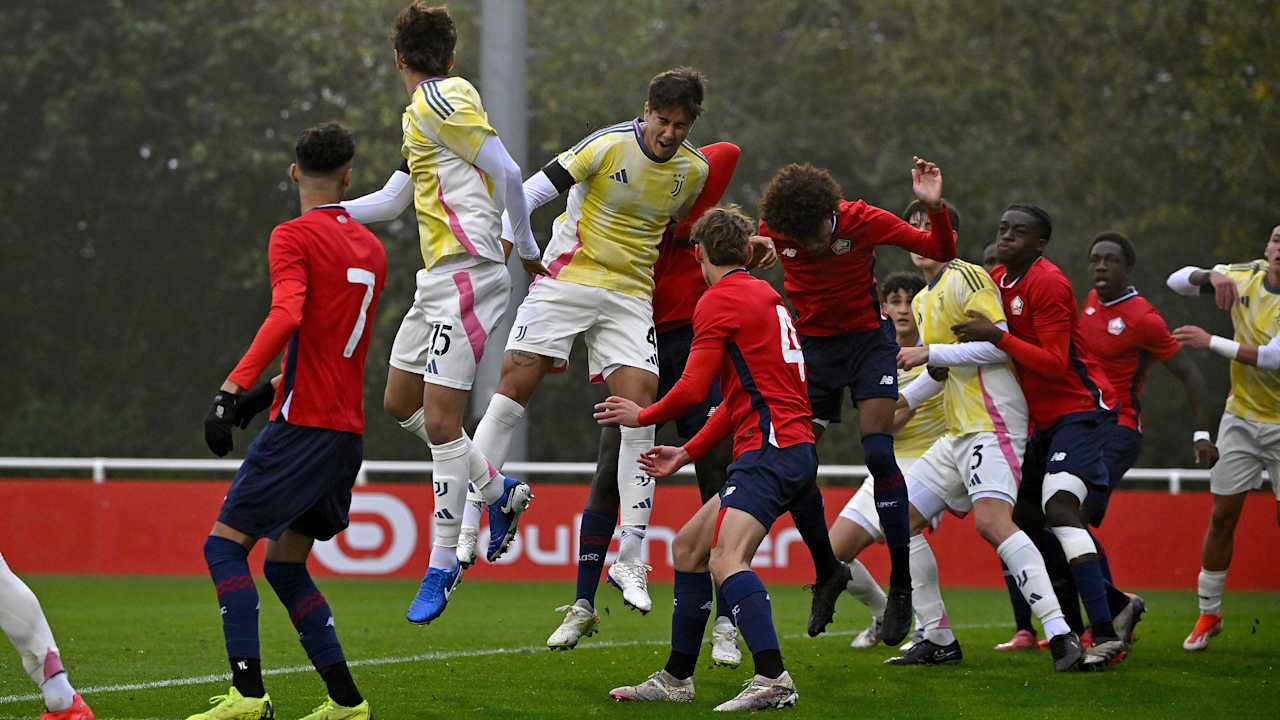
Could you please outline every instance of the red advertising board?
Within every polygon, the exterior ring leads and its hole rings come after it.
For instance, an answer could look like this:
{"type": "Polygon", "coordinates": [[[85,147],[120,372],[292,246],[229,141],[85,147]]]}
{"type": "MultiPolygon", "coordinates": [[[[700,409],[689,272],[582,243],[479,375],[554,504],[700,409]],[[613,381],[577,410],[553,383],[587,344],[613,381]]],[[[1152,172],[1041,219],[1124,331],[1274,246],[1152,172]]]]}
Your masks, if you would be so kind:
{"type": "MultiPolygon", "coordinates": [[[[206,572],[201,549],[227,487],[223,482],[114,480],[98,484],[83,480],[1,480],[0,553],[17,572],[122,575],[201,575],[206,572]]],[[[1209,494],[1123,491],[1114,495],[1101,536],[1117,579],[1131,588],[1194,588],[1199,567],[1200,546],[1210,509],[1209,494]]],[[[332,541],[316,545],[312,567],[317,574],[365,577],[420,578],[430,549],[431,494],[427,485],[373,484],[355,489],[350,528],[332,541]]],[[[540,485],[511,552],[497,564],[478,563],[467,575],[476,579],[573,581],[577,551],[577,525],[587,487],[575,485],[540,485]]],[[[1265,558],[1280,547],[1273,495],[1255,492],[1247,504],[1236,535],[1251,541],[1237,543],[1229,580],[1229,588],[1280,590],[1280,575],[1265,558]]],[[[944,586],[998,587],[1003,585],[997,555],[974,532],[971,520],[947,516],[931,539],[944,586]]],[[[695,487],[659,487],[646,547],[655,580],[671,579],[670,545],[676,531],[698,506],[695,487]]],[[[771,530],[753,564],[766,583],[811,583],[812,565],[790,519],[783,517],[771,530]]],[[[861,558],[876,577],[887,579],[887,556],[882,547],[873,547],[861,558]]],[[[824,490],[828,518],[833,518],[852,494],[852,489],[824,490]]]]}

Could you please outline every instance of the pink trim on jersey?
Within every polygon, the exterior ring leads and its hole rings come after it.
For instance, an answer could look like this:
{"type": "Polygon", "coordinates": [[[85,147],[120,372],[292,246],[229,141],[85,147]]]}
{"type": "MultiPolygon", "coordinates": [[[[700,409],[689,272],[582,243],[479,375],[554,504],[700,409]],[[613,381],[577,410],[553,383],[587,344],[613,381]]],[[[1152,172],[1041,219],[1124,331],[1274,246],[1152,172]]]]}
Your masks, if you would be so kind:
{"type": "Polygon", "coordinates": [[[548,273],[551,278],[556,278],[558,274],[571,260],[578,250],[582,248],[582,243],[580,233],[575,226],[575,237],[578,239],[574,246],[564,253],[559,256],[547,267],[548,273]]]}
{"type": "Polygon", "coordinates": [[[450,227],[453,233],[469,254],[475,256],[479,254],[474,246],[469,239],[456,214],[445,200],[443,189],[443,184],[438,174],[436,174],[438,193],[438,199],[446,213],[448,218],[450,227]]]}
{"type": "Polygon", "coordinates": [[[996,407],[992,398],[985,388],[985,384],[982,379],[982,371],[980,366],[977,370],[977,375],[985,406],[992,420],[999,446],[1012,472],[1016,487],[1020,487],[1022,472],[1021,465],[1012,446],[1008,428],[1002,416],[996,407]]]}
{"type": "Polygon", "coordinates": [[[465,272],[456,272],[452,276],[459,293],[459,301],[462,323],[473,350],[475,361],[479,363],[482,355],[487,334],[474,312],[474,292],[469,275],[465,272]]]}

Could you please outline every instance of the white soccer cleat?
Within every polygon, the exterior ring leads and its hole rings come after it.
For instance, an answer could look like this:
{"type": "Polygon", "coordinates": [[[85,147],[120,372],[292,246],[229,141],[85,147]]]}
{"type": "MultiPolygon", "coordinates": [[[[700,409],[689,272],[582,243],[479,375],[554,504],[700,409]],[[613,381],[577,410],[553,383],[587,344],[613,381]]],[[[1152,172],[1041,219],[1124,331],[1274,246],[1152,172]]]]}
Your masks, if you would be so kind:
{"type": "Polygon", "coordinates": [[[557,607],[555,612],[564,612],[565,616],[563,621],[547,640],[547,646],[554,650],[567,650],[575,647],[581,638],[595,635],[601,620],[588,601],[584,599],[578,599],[574,604],[557,607]]]}
{"type": "Polygon", "coordinates": [[[616,587],[622,592],[625,605],[646,615],[652,608],[652,603],[647,590],[647,573],[653,568],[642,563],[616,562],[608,569],[607,577],[610,584],[616,587]]]}
{"type": "Polygon", "coordinates": [[[870,625],[855,637],[850,644],[850,648],[861,649],[871,648],[880,644],[881,640],[880,627],[880,619],[877,617],[873,617],[870,625]]]}
{"type": "Polygon", "coordinates": [[[459,530],[456,549],[457,558],[462,568],[467,569],[471,567],[474,563],[476,558],[478,537],[478,528],[473,528],[462,526],[459,530]]]}
{"type": "Polygon", "coordinates": [[[731,620],[725,617],[717,617],[712,629],[712,655],[713,665],[732,668],[738,667],[742,660],[742,655],[738,641],[738,630],[731,620]]]}
{"type": "Polygon", "coordinates": [[[795,705],[798,699],[798,693],[788,672],[784,671],[778,678],[772,679],[757,675],[747,682],[745,688],[734,698],[721,704],[713,709],[718,712],[729,711],[754,711],[766,709],[777,709],[795,705]]]}
{"type": "Polygon", "coordinates": [[[680,680],[671,675],[663,669],[654,673],[644,682],[635,686],[624,686],[613,689],[609,694],[613,699],[620,701],[652,701],[675,702],[692,702],[695,698],[692,678],[680,680]]]}

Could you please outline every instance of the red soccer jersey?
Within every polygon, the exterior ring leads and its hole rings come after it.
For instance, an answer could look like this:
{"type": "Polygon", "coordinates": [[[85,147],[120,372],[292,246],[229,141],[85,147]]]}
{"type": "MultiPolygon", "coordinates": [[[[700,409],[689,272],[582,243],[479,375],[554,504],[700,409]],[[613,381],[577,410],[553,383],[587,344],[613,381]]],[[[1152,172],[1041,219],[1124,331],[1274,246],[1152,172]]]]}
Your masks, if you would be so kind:
{"type": "Polygon", "coordinates": [[[1035,260],[1023,276],[1006,285],[1004,264],[992,268],[991,275],[1000,288],[1009,330],[998,344],[1014,361],[1035,429],[1048,430],[1062,416],[1082,411],[1115,409],[1117,404],[1113,391],[1096,359],[1089,353],[1082,340],[1077,321],[1077,307],[1071,284],[1061,270],[1043,256],[1035,260]]]}
{"type": "Polygon", "coordinates": [[[271,409],[271,420],[281,417],[291,424],[357,433],[363,432],[363,371],[378,298],[385,284],[386,254],[380,240],[335,204],[315,208],[273,230],[269,243],[269,260],[272,289],[272,307],[253,343],[228,379],[243,387],[250,387],[283,347],[282,380],[271,409]]]}
{"type": "MultiPolygon", "coordinates": [[[[708,289],[696,306],[691,354],[710,350],[720,355],[719,374],[724,400],[705,427],[687,446],[694,456],[702,454],[691,448],[710,446],[732,427],[734,458],[768,444],[781,448],[814,440],[811,422],[812,415],[805,385],[803,355],[790,315],[780,297],[769,284],[742,270],[733,270],[708,289]]],[[[681,397],[675,387],[668,395],[681,397]]]]}
{"type": "Polygon", "coordinates": [[[1079,318],[1079,330],[1084,345],[1099,362],[1108,381],[1120,396],[1119,424],[1142,432],[1140,399],[1147,372],[1152,360],[1163,362],[1180,350],[1180,344],[1172,336],[1163,317],[1135,288],[1129,287],[1120,297],[1105,303],[1099,300],[1096,290],[1090,290],[1079,318]]]}
{"type": "Polygon", "coordinates": [[[955,238],[946,209],[930,214],[931,232],[919,231],[893,214],[860,201],[840,201],[828,251],[814,255],[792,240],[770,230],[762,221],[759,228],[761,234],[773,239],[784,270],[784,287],[787,298],[797,314],[796,327],[800,333],[810,336],[829,336],[877,329],[882,317],[874,271],[876,245],[893,245],[944,262],[956,257],[955,238]]]}

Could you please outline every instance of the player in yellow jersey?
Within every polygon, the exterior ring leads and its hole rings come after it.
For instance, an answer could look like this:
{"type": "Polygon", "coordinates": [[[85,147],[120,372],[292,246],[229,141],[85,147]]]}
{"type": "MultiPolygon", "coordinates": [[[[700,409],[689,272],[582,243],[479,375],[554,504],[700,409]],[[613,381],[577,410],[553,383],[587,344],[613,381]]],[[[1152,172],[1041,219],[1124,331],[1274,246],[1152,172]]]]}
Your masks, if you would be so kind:
{"type": "Polygon", "coordinates": [[[505,263],[511,245],[501,238],[504,207],[512,221],[516,247],[527,272],[545,274],[531,233],[520,171],[487,119],[477,90],[463,77],[447,77],[455,60],[456,29],[447,9],[415,3],[399,12],[391,31],[396,65],[411,100],[402,117],[404,161],[382,190],[342,204],[361,223],[393,220],[412,202],[415,207],[424,268],[417,272],[415,298],[398,331],[392,349],[384,405],[400,425],[429,445],[433,460],[434,536],[428,571],[406,617],[415,624],[429,623],[441,614],[461,575],[456,547],[469,482],[490,505],[491,527],[508,528],[494,532],[504,547],[531,495],[527,485],[499,475],[462,429],[463,415],[486,339],[504,315],[510,296],[510,279],[505,263]]]}
{"type": "MultiPolygon", "coordinates": [[[[552,160],[523,185],[531,209],[568,190],[567,210],[554,222],[552,238],[543,256],[549,276],[537,278],[519,309],[507,345],[499,385],[477,430],[477,442],[499,469],[506,454],[510,434],[544,374],[566,365],[574,338],[584,335],[591,379],[605,382],[610,393],[646,406],[654,401],[658,383],[655,331],[652,318],[653,267],[664,228],[688,210],[703,187],[708,171],[707,161],[686,139],[702,109],[703,77],[693,69],[681,68],[660,73],[650,81],[643,116],[596,131],[552,160]]],[[[638,469],[638,458],[654,444],[654,428],[622,428],[617,477],[604,481],[611,487],[592,487],[592,497],[618,509],[622,536],[618,561],[608,570],[608,580],[622,590],[625,604],[646,613],[651,607],[640,547],[652,508],[654,481],[638,469]]],[[[580,608],[585,623],[595,620],[593,608],[580,608]]]]}
{"type": "MultiPolygon", "coordinates": [[[[852,648],[871,648],[881,643],[880,621],[886,609],[887,595],[856,556],[875,543],[884,541],[875,506],[873,478],[868,477],[840,512],[829,531],[832,546],[837,558],[849,566],[851,577],[845,591],[867,606],[872,615],[872,623],[851,641],[852,648]]],[[[895,415],[893,427],[895,457],[904,473],[946,429],[941,396],[934,396],[914,410],[902,408],[895,415]]],[[[898,344],[907,347],[919,344],[919,333],[911,306],[912,299],[926,285],[920,273],[897,272],[878,283],[883,310],[894,323],[898,344]]],[[[925,369],[921,367],[898,372],[899,387],[905,387],[925,369]]],[[[953,228],[958,227],[958,214],[948,205],[953,228]]]]}
{"type": "Polygon", "coordinates": [[[1213,292],[1220,308],[1229,309],[1234,331],[1234,340],[1212,335],[1197,326],[1183,326],[1172,332],[1175,338],[1192,347],[1208,349],[1230,360],[1231,391],[1218,430],[1219,461],[1211,470],[1212,513],[1202,548],[1202,568],[1198,577],[1200,617],[1182,646],[1191,652],[1206,649],[1209,639],[1223,628],[1221,602],[1233,548],[1234,532],[1249,491],[1261,488],[1263,469],[1269,474],[1277,499],[1277,519],[1280,523],[1280,275],[1280,273],[1280,225],[1272,229],[1262,260],[1215,266],[1210,270],[1187,266],[1169,276],[1168,286],[1184,296],[1213,292]]]}
{"type": "Polygon", "coordinates": [[[1025,598],[1044,624],[1057,671],[1074,670],[1083,655],[1079,639],[1069,628],[1051,586],[1042,557],[1028,536],[1013,523],[1012,514],[1020,480],[1029,420],[1027,405],[1007,353],[986,342],[959,343],[952,327],[979,313],[1002,327],[1006,322],[1000,294],[983,267],[960,259],[944,263],[913,254],[912,261],[923,270],[929,286],[912,300],[923,344],[899,350],[899,368],[925,366],[948,368],[945,380],[939,381],[926,372],[901,393],[907,407],[918,407],[923,399],[942,392],[948,431],[906,472],[912,535],[910,558],[914,609],[925,635],[904,654],[886,662],[897,665],[957,663],[963,652],[949,625],[939,586],[936,560],[919,533],[941,512],[974,513],[977,532],[993,546],[1019,582],[1025,598]]]}

